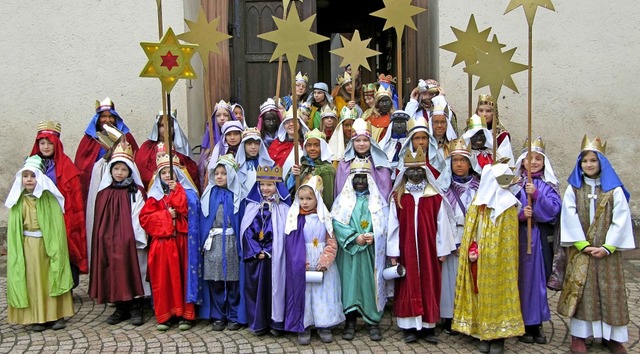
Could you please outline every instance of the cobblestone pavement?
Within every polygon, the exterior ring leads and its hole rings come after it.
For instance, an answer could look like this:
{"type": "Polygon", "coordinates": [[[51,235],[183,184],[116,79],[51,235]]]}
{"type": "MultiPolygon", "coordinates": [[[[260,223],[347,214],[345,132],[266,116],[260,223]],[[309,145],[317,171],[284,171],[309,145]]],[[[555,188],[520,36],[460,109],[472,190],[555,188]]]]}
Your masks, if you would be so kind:
{"type": "MultiPolygon", "coordinates": [[[[353,341],[342,341],[340,328],[333,330],[335,341],[330,344],[322,344],[315,333],[310,346],[298,346],[294,334],[276,338],[268,335],[257,337],[245,329],[235,332],[213,332],[208,322],[200,321],[190,330],[182,332],[174,327],[165,333],[155,330],[155,322],[150,309],[145,312],[147,321],[143,326],[135,327],[126,322],[113,326],[104,323],[114,308],[95,304],[87,295],[88,277],[82,277],[80,287],[74,292],[74,305],[76,313],[69,321],[66,329],[58,331],[47,330],[39,333],[29,331],[25,326],[7,324],[6,283],[6,257],[0,257],[0,353],[40,352],[91,353],[137,352],[170,353],[176,352],[213,353],[379,353],[469,353],[476,352],[476,340],[462,335],[450,336],[444,333],[439,334],[440,343],[436,346],[422,340],[417,343],[405,344],[400,331],[393,325],[389,311],[385,313],[381,324],[384,340],[380,342],[370,342],[363,322],[359,322],[356,337],[353,341]]],[[[506,352],[529,353],[568,353],[570,337],[567,330],[568,320],[552,311],[552,322],[544,324],[544,330],[550,342],[546,345],[524,344],[513,338],[506,341],[506,352]]],[[[640,260],[626,260],[626,272],[631,320],[629,331],[630,340],[626,345],[630,353],[640,353],[639,335],[640,313],[640,260]]],[[[597,340],[589,343],[590,353],[608,353],[597,340]]],[[[551,292],[549,302],[553,311],[559,294],[551,292]]]]}

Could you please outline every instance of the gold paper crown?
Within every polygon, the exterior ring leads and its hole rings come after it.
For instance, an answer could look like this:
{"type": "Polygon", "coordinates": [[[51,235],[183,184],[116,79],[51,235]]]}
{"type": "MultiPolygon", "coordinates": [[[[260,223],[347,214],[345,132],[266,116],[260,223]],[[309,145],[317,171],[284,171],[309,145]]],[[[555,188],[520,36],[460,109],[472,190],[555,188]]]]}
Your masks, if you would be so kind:
{"type": "Polygon", "coordinates": [[[471,145],[467,146],[463,137],[459,139],[454,139],[454,140],[450,142],[450,155],[461,155],[466,157],[469,158],[471,157],[471,145]]]}
{"type": "Polygon", "coordinates": [[[390,75],[386,75],[381,73],[378,77],[378,82],[382,82],[391,84],[395,84],[397,82],[397,78],[390,75]]]}
{"type": "Polygon", "coordinates": [[[232,168],[236,171],[238,171],[239,167],[238,163],[235,160],[234,156],[231,154],[227,154],[219,157],[216,164],[216,168],[220,164],[228,166],[232,168]]]}
{"type": "Polygon", "coordinates": [[[283,182],[282,172],[281,168],[277,165],[273,167],[265,166],[259,166],[257,170],[256,181],[271,182],[283,182]]]}
{"type": "Polygon", "coordinates": [[[487,94],[480,94],[478,98],[478,106],[485,104],[491,105],[493,107],[495,106],[495,102],[492,96],[487,94]]]}
{"type": "MultiPolygon", "coordinates": [[[[539,135],[538,138],[533,141],[531,145],[531,151],[533,152],[537,152],[543,154],[545,153],[546,144],[545,143],[539,135]]],[[[528,138],[526,138],[524,143],[522,147],[522,153],[528,152],[529,144],[528,138]]]]}
{"type": "Polygon", "coordinates": [[[337,114],[334,108],[330,107],[330,105],[328,104],[324,106],[321,111],[321,119],[330,116],[336,118],[337,116],[337,114]]]}
{"type": "Polygon", "coordinates": [[[259,130],[258,129],[253,127],[249,127],[244,130],[242,134],[242,139],[249,137],[253,138],[257,140],[257,139],[261,138],[261,134],[259,130]]]}
{"type": "Polygon", "coordinates": [[[304,76],[301,72],[298,72],[295,78],[295,81],[298,82],[303,82],[306,84],[308,84],[309,80],[309,78],[305,72],[304,76]]]}
{"type": "Polygon", "coordinates": [[[101,101],[97,100],[96,101],[96,112],[100,112],[108,110],[115,110],[115,105],[113,101],[108,97],[107,97],[101,101]]]}
{"type": "Polygon", "coordinates": [[[283,116],[283,121],[289,119],[293,119],[293,104],[286,112],[284,118],[283,116]]]}
{"type": "Polygon", "coordinates": [[[230,113],[232,110],[230,104],[224,101],[225,100],[220,100],[215,106],[214,111],[216,111],[219,109],[223,108],[229,111],[230,113]]]}
{"type": "Polygon", "coordinates": [[[344,106],[340,112],[340,116],[341,120],[345,120],[349,119],[354,120],[359,117],[358,116],[358,112],[355,108],[351,109],[347,106],[344,106]]]}
{"type": "Polygon", "coordinates": [[[38,133],[45,132],[51,133],[57,135],[59,138],[61,131],[61,125],[59,122],[55,121],[40,121],[38,125],[38,133]]]}
{"type": "Polygon", "coordinates": [[[362,86],[363,94],[366,96],[374,96],[374,95],[376,91],[376,87],[377,83],[368,83],[370,84],[365,84],[362,86]]]}
{"type": "Polygon", "coordinates": [[[367,173],[371,173],[372,169],[371,161],[367,158],[361,159],[363,158],[355,158],[351,164],[350,165],[350,173],[352,174],[367,173]]]}
{"type": "Polygon", "coordinates": [[[411,149],[407,149],[404,158],[404,167],[422,167],[426,166],[426,157],[422,148],[423,147],[418,147],[418,148],[415,154],[411,152],[411,149]]]}
{"type": "Polygon", "coordinates": [[[411,132],[415,130],[419,130],[424,131],[428,133],[428,123],[426,119],[422,116],[421,116],[416,119],[409,119],[407,126],[408,132],[411,132]]]}
{"type": "Polygon", "coordinates": [[[260,105],[260,114],[263,114],[270,111],[277,111],[278,109],[276,105],[274,100],[272,98],[268,98],[265,102],[260,105]]]}
{"type": "Polygon", "coordinates": [[[318,191],[320,195],[322,195],[324,187],[323,181],[321,177],[316,175],[313,175],[309,174],[305,179],[300,187],[305,186],[311,187],[314,191],[318,191]]]}
{"type": "MultiPolygon", "coordinates": [[[[158,154],[156,158],[157,170],[158,172],[162,170],[164,167],[168,167],[170,164],[170,158],[168,154],[158,154]]],[[[175,166],[179,168],[181,167],[179,161],[178,157],[174,155],[171,162],[175,166]]]]}
{"type": "Polygon", "coordinates": [[[467,120],[467,126],[468,130],[476,129],[477,128],[482,128],[487,129],[487,127],[486,118],[483,116],[481,117],[475,114],[467,120]]]}
{"type": "Polygon", "coordinates": [[[96,132],[96,138],[100,145],[107,150],[111,149],[113,147],[117,144],[123,139],[124,133],[119,130],[114,126],[110,124],[107,123],[103,124],[103,130],[96,132]]]}
{"type": "Polygon", "coordinates": [[[361,118],[357,118],[352,125],[352,139],[361,135],[365,135],[366,136],[371,137],[371,125],[369,121],[365,121],[365,120],[361,118]]]}
{"type": "Polygon", "coordinates": [[[345,72],[344,75],[344,77],[338,74],[337,83],[340,87],[348,83],[351,83],[352,81],[351,75],[347,72],[345,72]]]}
{"type": "Polygon", "coordinates": [[[374,96],[375,100],[377,101],[380,99],[384,96],[389,97],[387,98],[392,98],[393,94],[391,88],[385,89],[382,85],[380,85],[374,96]]]}
{"type": "Polygon", "coordinates": [[[313,138],[321,140],[326,140],[326,135],[322,132],[315,128],[314,130],[310,131],[308,131],[305,135],[305,140],[311,139],[313,138]]]}
{"type": "Polygon", "coordinates": [[[581,147],[581,151],[595,151],[599,152],[604,155],[605,155],[606,149],[606,141],[603,145],[601,138],[596,136],[593,140],[589,140],[586,134],[585,134],[582,141],[581,147]]]}
{"type": "Polygon", "coordinates": [[[125,144],[120,143],[115,146],[113,153],[111,157],[112,160],[116,158],[123,158],[129,160],[133,162],[133,152],[131,146],[127,143],[123,143],[125,144]]]}

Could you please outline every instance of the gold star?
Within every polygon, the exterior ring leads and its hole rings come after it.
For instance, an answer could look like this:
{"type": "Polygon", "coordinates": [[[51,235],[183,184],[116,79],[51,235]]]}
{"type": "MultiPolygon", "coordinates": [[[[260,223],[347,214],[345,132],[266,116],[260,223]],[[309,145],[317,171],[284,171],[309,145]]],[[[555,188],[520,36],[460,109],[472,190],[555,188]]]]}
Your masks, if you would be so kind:
{"type": "Polygon", "coordinates": [[[487,54],[477,49],[478,59],[478,63],[465,67],[463,71],[479,77],[475,90],[489,85],[492,97],[498,97],[501,89],[503,85],[511,89],[516,92],[519,92],[511,76],[511,75],[528,69],[528,65],[512,62],[511,60],[517,48],[511,49],[502,53],[501,45],[498,41],[496,35],[488,48],[487,54]]]}
{"type": "Polygon", "coordinates": [[[554,5],[552,4],[551,0],[511,0],[504,14],[506,14],[518,7],[523,6],[525,13],[529,26],[532,26],[534,21],[537,10],[539,6],[546,8],[552,11],[555,11],[554,5]]]}
{"type": "Polygon", "coordinates": [[[200,6],[197,21],[195,22],[185,19],[185,22],[191,31],[178,35],[179,39],[199,46],[198,51],[203,63],[207,64],[209,51],[217,54],[221,54],[218,44],[223,41],[231,38],[231,36],[218,30],[220,18],[217,18],[208,23],[204,9],[200,6]]]}
{"type": "Polygon", "coordinates": [[[393,27],[395,28],[398,38],[402,37],[404,27],[407,26],[417,31],[417,29],[412,19],[413,16],[426,11],[426,9],[411,5],[411,0],[383,0],[385,7],[382,9],[372,13],[369,15],[382,18],[386,20],[383,30],[393,27]]]}
{"type": "Polygon", "coordinates": [[[343,58],[341,62],[340,66],[347,66],[349,63],[353,69],[361,66],[368,70],[370,70],[369,64],[367,58],[372,56],[376,56],[382,53],[367,47],[371,39],[361,40],[360,35],[358,30],[355,30],[351,42],[345,37],[341,35],[341,40],[344,47],[332,50],[330,52],[343,58]]]}
{"type": "Polygon", "coordinates": [[[173,30],[169,28],[159,43],[141,42],[140,44],[148,58],[148,62],[141,73],[139,77],[154,77],[159,78],[165,91],[170,92],[176,83],[178,79],[193,79],[197,78],[193,68],[190,63],[191,58],[196,51],[198,47],[197,45],[188,45],[180,44],[173,30]]]}
{"type": "MultiPolygon", "coordinates": [[[[288,8],[289,4],[292,1],[296,1],[294,0],[283,0],[283,11],[285,11],[286,12],[288,8]]],[[[301,2],[303,2],[303,0],[298,0],[301,2]]]]}
{"type": "Polygon", "coordinates": [[[272,16],[273,19],[278,29],[273,31],[258,35],[259,38],[276,43],[276,48],[270,60],[273,61],[283,55],[286,55],[288,61],[295,66],[300,55],[312,60],[314,59],[308,46],[330,39],[329,38],[310,31],[312,25],[316,15],[313,15],[301,22],[298,13],[296,6],[292,6],[289,14],[285,20],[272,16]]]}
{"type": "Polygon", "coordinates": [[[481,31],[478,29],[474,15],[471,15],[465,32],[452,26],[451,29],[458,40],[441,46],[440,48],[448,51],[456,53],[456,55],[452,66],[454,66],[463,61],[464,61],[466,66],[467,66],[477,63],[477,53],[475,49],[476,48],[486,53],[491,43],[487,39],[491,31],[491,27],[485,29],[481,31]]]}

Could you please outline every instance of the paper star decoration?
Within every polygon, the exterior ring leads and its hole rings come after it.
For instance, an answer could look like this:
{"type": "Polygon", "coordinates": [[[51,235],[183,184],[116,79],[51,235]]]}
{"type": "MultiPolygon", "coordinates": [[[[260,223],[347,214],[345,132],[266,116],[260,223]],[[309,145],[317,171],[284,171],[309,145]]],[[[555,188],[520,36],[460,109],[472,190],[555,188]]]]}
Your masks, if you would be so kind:
{"type": "MultiPolygon", "coordinates": [[[[283,11],[285,14],[287,10],[290,2],[296,0],[283,0],[283,11]]],[[[299,0],[297,1],[303,2],[303,0],[299,0]]]]}
{"type": "Polygon", "coordinates": [[[426,9],[411,5],[411,0],[383,0],[385,7],[382,9],[372,13],[369,15],[382,18],[386,20],[383,30],[386,30],[392,27],[395,28],[398,38],[402,37],[404,27],[407,26],[417,31],[417,29],[412,19],[413,16],[426,11],[426,9]]]}
{"type": "Polygon", "coordinates": [[[221,54],[218,44],[223,41],[231,38],[231,36],[218,30],[220,18],[216,18],[210,22],[208,22],[204,9],[200,6],[197,21],[195,22],[185,19],[185,22],[191,31],[178,35],[178,39],[198,45],[198,51],[203,63],[208,66],[208,55],[211,51],[216,54],[221,54]]]}
{"type": "Polygon", "coordinates": [[[479,77],[475,90],[486,86],[490,86],[491,96],[498,98],[503,85],[511,89],[516,92],[519,92],[511,76],[511,75],[528,69],[528,65],[512,62],[511,60],[517,48],[513,48],[502,53],[501,45],[498,41],[496,35],[486,53],[476,49],[478,56],[478,62],[465,68],[464,71],[471,74],[479,77]]]}
{"type": "Polygon", "coordinates": [[[555,11],[554,5],[553,5],[551,0],[510,0],[510,3],[505,11],[505,15],[520,6],[523,6],[524,11],[528,22],[529,26],[533,26],[533,24],[537,10],[539,6],[546,8],[552,11],[555,11]]]}
{"type": "Polygon", "coordinates": [[[180,44],[173,30],[169,28],[159,43],[141,42],[140,44],[148,58],[148,61],[141,73],[139,77],[154,77],[159,78],[165,91],[170,92],[179,79],[193,79],[197,78],[193,68],[189,62],[199,46],[180,44]]]}
{"type": "Polygon", "coordinates": [[[478,29],[474,15],[471,15],[465,31],[452,27],[451,28],[458,41],[456,41],[443,45],[439,48],[456,53],[456,55],[452,67],[464,61],[466,66],[474,64],[478,61],[477,56],[476,48],[484,52],[487,52],[491,43],[488,39],[488,37],[491,31],[491,27],[485,29],[481,31],[478,29]]]}
{"type": "Polygon", "coordinates": [[[301,22],[296,6],[292,6],[289,14],[285,20],[272,16],[273,19],[278,29],[273,31],[258,35],[259,38],[276,43],[276,48],[270,60],[273,61],[282,55],[286,55],[287,59],[291,65],[295,66],[300,55],[312,60],[314,59],[310,50],[309,46],[329,39],[329,38],[310,31],[312,25],[316,15],[313,15],[301,22]]]}
{"type": "Polygon", "coordinates": [[[345,37],[340,35],[343,47],[332,50],[329,52],[342,57],[342,60],[340,66],[346,66],[350,64],[352,68],[358,68],[360,65],[370,71],[369,64],[367,60],[368,57],[380,55],[381,53],[375,50],[368,48],[368,45],[372,39],[361,40],[360,35],[358,30],[355,30],[351,42],[345,37]]]}

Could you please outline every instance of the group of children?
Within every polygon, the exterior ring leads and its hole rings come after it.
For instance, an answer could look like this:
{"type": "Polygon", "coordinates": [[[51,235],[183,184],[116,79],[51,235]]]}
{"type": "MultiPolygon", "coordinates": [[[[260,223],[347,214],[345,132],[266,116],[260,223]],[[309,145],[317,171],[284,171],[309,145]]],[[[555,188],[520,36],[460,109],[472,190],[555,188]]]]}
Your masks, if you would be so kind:
{"type": "MultiPolygon", "coordinates": [[[[388,299],[393,297],[393,315],[406,343],[422,339],[437,344],[436,323],[448,334],[463,333],[480,339],[479,351],[497,353],[504,351],[504,339],[517,336],[521,342],[546,344],[542,323],[551,320],[546,286],[562,292],[557,311],[571,318],[572,352],[586,352],[585,337],[602,337],[613,352],[624,352],[629,318],[619,251],[634,248],[627,191],[604,155],[605,143],[585,137],[563,200],[542,138],[526,144],[521,155],[514,160],[509,134],[498,121],[497,108],[491,96],[482,95],[462,137],[457,139],[455,115],[437,81],[420,81],[404,111],[398,109],[390,78],[381,75],[381,82],[362,87],[371,105],[363,111],[348,95],[355,87],[347,73],[339,79],[340,121],[326,84],[314,84],[309,115],[301,108],[297,124],[302,144],[294,146],[293,114],[271,98],[261,105],[257,128],[247,128],[241,106],[218,102],[202,143],[205,148],[197,164],[173,114],[173,129],[166,129],[159,113],[149,138],[140,149],[109,99],[97,103],[96,113],[77,152],[75,165],[62,151],[59,122],[42,122],[33,151],[18,174],[6,203],[9,208],[7,293],[10,323],[31,324],[34,331],[65,328],[65,318],[74,315],[70,290],[78,284],[78,274],[89,274],[89,294],[98,303],[115,304],[115,311],[105,322],[143,324],[143,299],[151,296],[158,330],[165,331],[176,324],[181,331],[190,329],[195,319],[211,320],[213,331],[237,330],[245,326],[258,335],[296,332],[300,345],[309,345],[313,328],[323,343],[333,342],[332,329],[344,322],[342,339],[353,340],[359,316],[364,320],[371,341],[383,339],[379,325],[388,299]],[[172,135],[172,151],[161,142],[169,131],[172,135]]],[[[282,101],[305,100],[307,79],[299,73],[300,92],[282,101]]]]}

